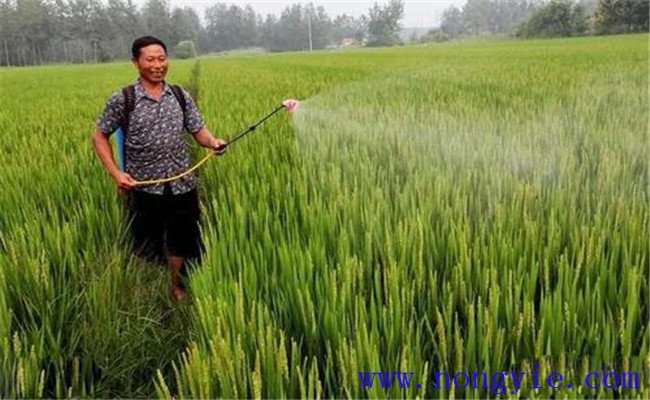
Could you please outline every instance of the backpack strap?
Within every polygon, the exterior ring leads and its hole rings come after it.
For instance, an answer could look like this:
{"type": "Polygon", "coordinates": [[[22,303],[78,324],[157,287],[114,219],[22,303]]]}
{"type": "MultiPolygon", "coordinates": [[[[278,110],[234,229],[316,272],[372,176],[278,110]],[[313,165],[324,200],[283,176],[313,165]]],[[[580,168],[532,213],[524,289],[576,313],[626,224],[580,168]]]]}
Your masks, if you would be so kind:
{"type": "Polygon", "coordinates": [[[133,111],[135,107],[136,96],[135,93],[135,85],[130,85],[123,88],[122,92],[125,98],[125,108],[123,118],[121,122],[121,127],[125,137],[128,131],[129,121],[129,116],[133,111]]]}
{"type": "Polygon", "coordinates": [[[186,101],[186,99],[180,86],[176,85],[170,85],[171,89],[173,93],[180,105],[182,109],[184,115],[185,115],[187,106],[186,101]]]}
{"type": "Polygon", "coordinates": [[[118,156],[118,166],[121,171],[125,171],[126,158],[125,149],[125,143],[129,128],[129,118],[135,107],[135,102],[136,98],[135,93],[135,85],[131,85],[123,88],[122,93],[124,97],[124,111],[119,124],[119,128],[115,131],[118,156]]]}

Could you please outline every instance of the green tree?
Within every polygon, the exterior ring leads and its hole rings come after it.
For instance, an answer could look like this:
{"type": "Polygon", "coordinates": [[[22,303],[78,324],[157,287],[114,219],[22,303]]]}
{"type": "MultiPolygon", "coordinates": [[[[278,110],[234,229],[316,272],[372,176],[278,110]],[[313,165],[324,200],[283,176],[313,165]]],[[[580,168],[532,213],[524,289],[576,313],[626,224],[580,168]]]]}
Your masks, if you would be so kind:
{"type": "Polygon", "coordinates": [[[208,35],[212,43],[211,50],[220,51],[250,47],[258,45],[258,19],[252,7],[248,6],[241,8],[235,5],[229,7],[224,4],[220,3],[211,7],[206,10],[207,29],[208,35]]]}
{"type": "Polygon", "coordinates": [[[18,1],[15,3],[16,7],[14,16],[18,20],[15,27],[18,40],[13,44],[18,47],[22,56],[22,64],[43,64],[43,50],[48,44],[52,26],[51,27],[52,16],[46,3],[40,0],[35,0],[31,1],[18,1]]]}
{"type": "Polygon", "coordinates": [[[649,12],[650,12],[648,0],[599,0],[591,22],[595,33],[602,34],[628,33],[635,32],[648,32],[649,28],[649,12]]]}
{"type": "Polygon", "coordinates": [[[105,10],[111,25],[115,39],[115,46],[121,50],[114,52],[114,58],[131,58],[130,47],[131,42],[137,37],[144,35],[146,31],[144,24],[132,0],[108,0],[107,6],[105,10]]]}
{"type": "Polygon", "coordinates": [[[0,36],[2,39],[2,43],[0,43],[0,51],[3,55],[0,59],[0,65],[20,65],[20,59],[16,50],[16,43],[18,40],[18,28],[19,22],[16,16],[16,10],[12,1],[8,0],[2,0],[0,3],[0,36]]]}
{"type": "Polygon", "coordinates": [[[296,51],[308,49],[309,43],[309,36],[307,20],[304,15],[303,7],[299,4],[294,4],[284,9],[277,23],[275,38],[276,42],[272,45],[275,50],[288,51],[296,51]]]}
{"type": "Polygon", "coordinates": [[[463,24],[467,33],[471,35],[477,35],[479,36],[489,31],[488,24],[492,6],[490,1],[480,0],[467,0],[462,10],[463,24]]]}
{"type": "Polygon", "coordinates": [[[184,40],[179,43],[174,49],[173,53],[175,58],[182,59],[186,59],[195,58],[197,55],[197,53],[194,42],[190,40],[184,40]]]}
{"type": "Polygon", "coordinates": [[[368,34],[369,32],[368,46],[393,46],[402,43],[398,35],[402,27],[400,22],[404,15],[404,6],[402,0],[391,0],[388,4],[381,8],[376,2],[373,7],[369,9],[368,34]]]}
{"type": "Polygon", "coordinates": [[[332,22],[332,26],[330,32],[330,42],[338,44],[345,38],[353,38],[360,43],[367,37],[367,19],[362,16],[357,18],[344,14],[335,17],[332,22]]]}
{"type": "Polygon", "coordinates": [[[332,21],[322,6],[316,7],[311,2],[304,7],[304,23],[308,30],[311,25],[312,49],[324,49],[330,42],[330,32],[332,25],[332,21]]]}
{"type": "Polygon", "coordinates": [[[537,3],[542,0],[468,0],[461,9],[451,6],[442,13],[440,30],[434,30],[425,36],[433,41],[445,40],[463,35],[473,35],[500,34],[514,32],[533,12],[537,3]]]}
{"type": "Polygon", "coordinates": [[[142,17],[148,34],[155,36],[162,40],[168,47],[172,48],[177,44],[174,29],[168,0],[148,0],[142,10],[142,17]]]}
{"type": "Polygon", "coordinates": [[[172,12],[171,18],[174,31],[174,39],[180,42],[181,41],[190,40],[196,42],[199,38],[201,27],[198,16],[192,8],[188,7],[182,8],[175,8],[172,12]]]}
{"type": "Polygon", "coordinates": [[[449,41],[452,38],[449,36],[439,28],[434,28],[430,30],[418,40],[421,43],[437,43],[449,41]]]}
{"type": "MultiPolygon", "coordinates": [[[[452,6],[443,12],[441,24],[440,29],[440,33],[448,37],[454,38],[458,37],[463,30],[463,17],[461,12],[457,7],[452,6]]],[[[435,32],[430,32],[432,35],[432,37],[441,37],[435,32]]]]}
{"type": "Polygon", "coordinates": [[[241,17],[241,27],[240,31],[241,41],[240,47],[244,48],[258,46],[259,44],[259,18],[252,7],[247,4],[244,8],[241,17]]]}
{"type": "Polygon", "coordinates": [[[277,25],[278,19],[272,14],[268,14],[261,24],[260,27],[261,38],[260,39],[260,45],[267,49],[271,51],[280,51],[274,46],[278,42],[277,35],[277,25]]]}
{"type": "Polygon", "coordinates": [[[585,34],[587,26],[587,20],[583,9],[580,5],[568,0],[552,0],[552,1],[537,8],[533,13],[527,22],[523,23],[518,33],[521,37],[551,37],[574,36],[585,34]]]}

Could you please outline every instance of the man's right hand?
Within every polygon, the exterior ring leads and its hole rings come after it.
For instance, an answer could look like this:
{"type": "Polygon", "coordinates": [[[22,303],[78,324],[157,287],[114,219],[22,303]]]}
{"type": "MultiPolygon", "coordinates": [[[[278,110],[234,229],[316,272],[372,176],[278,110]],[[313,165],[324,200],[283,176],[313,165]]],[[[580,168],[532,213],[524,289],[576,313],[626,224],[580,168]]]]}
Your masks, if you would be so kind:
{"type": "Polygon", "coordinates": [[[136,185],[136,181],[128,174],[120,171],[117,174],[114,178],[119,190],[123,191],[127,191],[131,189],[136,185]]]}

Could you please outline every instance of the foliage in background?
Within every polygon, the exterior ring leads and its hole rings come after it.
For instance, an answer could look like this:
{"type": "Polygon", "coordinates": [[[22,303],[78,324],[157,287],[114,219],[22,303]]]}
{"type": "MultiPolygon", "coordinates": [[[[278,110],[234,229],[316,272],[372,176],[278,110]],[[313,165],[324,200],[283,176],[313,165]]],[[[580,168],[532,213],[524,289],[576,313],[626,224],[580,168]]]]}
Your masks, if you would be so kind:
{"type": "Polygon", "coordinates": [[[197,57],[197,52],[193,41],[187,40],[179,43],[174,49],[174,57],[180,59],[186,59],[193,58],[197,57]]]}
{"type": "Polygon", "coordinates": [[[439,42],[451,40],[466,36],[480,36],[506,34],[513,32],[518,26],[527,20],[539,2],[535,0],[467,0],[463,7],[449,6],[442,14],[440,26],[429,31],[428,34],[419,39],[420,42],[439,42]]]}
{"type": "Polygon", "coordinates": [[[402,28],[400,21],[404,15],[404,6],[402,2],[398,0],[392,0],[381,8],[377,3],[369,10],[368,31],[369,36],[367,45],[371,47],[390,46],[401,44],[398,34],[402,28]]]}
{"type": "Polygon", "coordinates": [[[594,32],[600,34],[632,33],[635,32],[648,32],[649,28],[650,12],[650,3],[646,0],[599,0],[592,21],[594,32]]]}
{"type": "Polygon", "coordinates": [[[189,40],[194,42],[199,53],[215,52],[254,47],[263,47],[272,51],[286,51],[305,50],[309,48],[308,22],[312,29],[312,44],[314,49],[322,49],[331,45],[338,45],[344,37],[353,37],[360,41],[367,36],[367,16],[353,17],[344,14],[330,17],[322,7],[316,7],[312,4],[295,4],[285,7],[279,18],[271,14],[264,18],[247,5],[227,5],[219,3],[208,8],[205,13],[205,25],[192,7],[172,8],[168,0],[147,0],[140,9],[130,0],[28,0],[0,0],[0,65],[38,65],[46,63],[93,63],[130,58],[130,45],[137,36],[152,35],[159,37],[173,50],[181,41],[189,40]]]}
{"type": "Polygon", "coordinates": [[[467,0],[462,7],[451,6],[443,12],[440,21],[431,20],[429,26],[440,25],[434,29],[402,27],[404,4],[402,0],[395,0],[383,5],[375,4],[367,13],[355,17],[347,14],[329,16],[323,7],[308,3],[297,3],[286,6],[280,14],[259,15],[251,5],[217,3],[207,8],[202,18],[189,6],[172,8],[168,0],[146,0],[139,9],[132,0],[0,0],[0,65],[12,66],[39,65],[49,63],[92,63],[130,59],[130,46],[135,37],[152,34],[162,38],[172,50],[182,41],[193,40],[198,54],[262,48],[274,52],[310,50],[310,27],[311,31],[311,48],[317,50],[336,47],[393,46],[409,41],[413,43],[442,42],[466,37],[500,35],[539,36],[573,36],[584,33],[597,34],[648,32],[648,0],[559,0],[467,0]]]}
{"type": "Polygon", "coordinates": [[[587,29],[587,18],[582,7],[571,0],[553,0],[535,9],[529,19],[518,29],[517,35],[525,37],[562,37],[579,36],[584,35],[587,29]]]}
{"type": "Polygon", "coordinates": [[[509,0],[467,0],[463,7],[451,6],[444,11],[441,18],[440,27],[432,29],[425,35],[416,40],[422,43],[447,41],[469,36],[512,35],[522,37],[566,37],[587,34],[599,34],[648,32],[649,13],[648,0],[509,0]]]}

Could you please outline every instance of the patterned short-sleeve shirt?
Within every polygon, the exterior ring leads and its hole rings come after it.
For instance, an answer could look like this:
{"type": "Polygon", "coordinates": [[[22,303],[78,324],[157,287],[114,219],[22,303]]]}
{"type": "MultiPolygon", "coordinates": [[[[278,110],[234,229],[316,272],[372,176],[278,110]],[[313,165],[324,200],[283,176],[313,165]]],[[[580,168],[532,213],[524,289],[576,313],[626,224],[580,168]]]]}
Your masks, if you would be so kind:
{"type": "MultiPolygon", "coordinates": [[[[135,84],[135,107],[129,117],[129,126],[124,145],[125,161],[125,172],[138,181],[166,178],[180,174],[190,168],[190,160],[187,143],[183,135],[184,130],[196,135],[204,126],[204,121],[193,99],[187,91],[182,90],[186,103],[185,115],[169,84],[165,83],[161,97],[157,100],[145,92],[138,80],[135,84]]],[[[97,126],[107,136],[113,133],[119,126],[125,111],[125,98],[121,89],[109,98],[102,114],[97,121],[97,126]]],[[[196,187],[197,179],[193,172],[170,183],[172,193],[177,194],[184,193],[196,187]]],[[[163,194],[164,184],[156,184],[136,188],[143,191],[156,194],[163,194]]]]}

